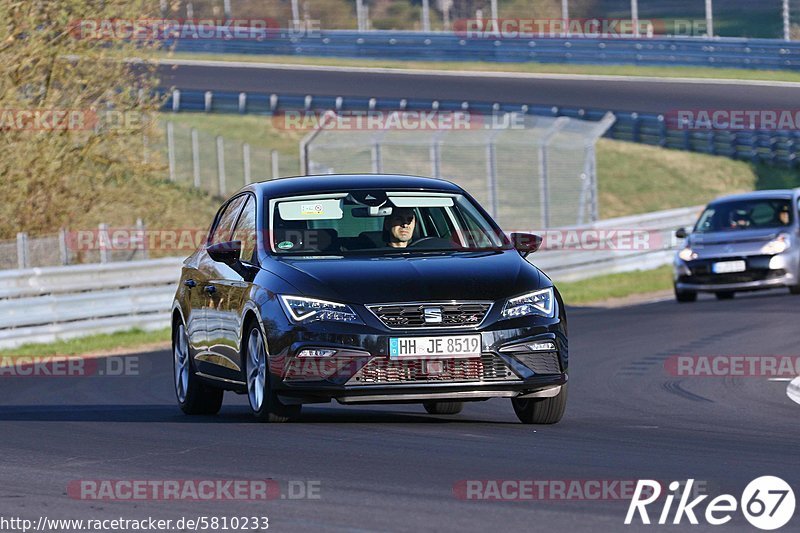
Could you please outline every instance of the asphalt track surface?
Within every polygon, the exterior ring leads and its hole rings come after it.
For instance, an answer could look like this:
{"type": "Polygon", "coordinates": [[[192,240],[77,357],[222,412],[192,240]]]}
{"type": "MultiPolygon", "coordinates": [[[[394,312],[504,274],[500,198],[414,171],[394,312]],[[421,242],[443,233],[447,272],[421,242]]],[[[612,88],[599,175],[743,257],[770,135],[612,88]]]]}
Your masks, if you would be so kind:
{"type": "Polygon", "coordinates": [[[531,76],[482,76],[466,74],[368,72],[343,69],[322,70],[299,67],[262,68],[239,66],[221,66],[210,63],[201,65],[162,65],[159,72],[163,88],[286,94],[389,98],[408,98],[511,103],[659,113],[682,110],[766,110],[797,109],[800,98],[800,84],[749,83],[701,81],[677,81],[595,78],[531,76]]]}
{"type": "MultiPolygon", "coordinates": [[[[163,518],[267,515],[274,531],[619,531],[634,530],[755,531],[738,512],[726,526],[656,526],[623,526],[628,501],[477,501],[455,498],[453,488],[461,480],[684,480],[690,477],[704,482],[712,496],[728,492],[738,498],[750,479],[775,474],[800,490],[800,407],[786,396],[786,383],[759,378],[675,377],[665,370],[665,360],[673,355],[798,354],[800,335],[796,322],[798,298],[777,290],[719,302],[708,297],[687,306],[668,301],[615,309],[575,308],[570,310],[571,383],[568,410],[560,425],[534,427],[517,423],[508,399],[468,404],[459,416],[431,416],[418,405],[373,406],[307,405],[299,422],[280,425],[259,424],[251,420],[245,398],[228,393],[220,415],[212,417],[182,416],[174,402],[170,353],[165,351],[138,355],[139,376],[76,378],[2,378],[0,390],[0,516],[67,518],[163,518]],[[319,481],[319,500],[277,499],[265,502],[214,502],[168,501],[105,502],[74,499],[67,494],[69,481],[85,479],[181,480],[276,479],[286,496],[289,481],[319,481]]],[[[798,516],[783,530],[798,530],[798,516]]]]}

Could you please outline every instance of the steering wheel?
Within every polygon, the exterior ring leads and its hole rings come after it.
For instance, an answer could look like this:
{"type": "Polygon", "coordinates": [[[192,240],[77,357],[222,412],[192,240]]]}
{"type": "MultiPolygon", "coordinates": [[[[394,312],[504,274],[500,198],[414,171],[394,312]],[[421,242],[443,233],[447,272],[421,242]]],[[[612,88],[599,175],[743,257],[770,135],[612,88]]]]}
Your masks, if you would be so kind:
{"type": "Polygon", "coordinates": [[[429,242],[433,240],[438,239],[438,237],[431,236],[427,236],[414,241],[407,246],[410,247],[415,247],[422,243],[429,242]]]}

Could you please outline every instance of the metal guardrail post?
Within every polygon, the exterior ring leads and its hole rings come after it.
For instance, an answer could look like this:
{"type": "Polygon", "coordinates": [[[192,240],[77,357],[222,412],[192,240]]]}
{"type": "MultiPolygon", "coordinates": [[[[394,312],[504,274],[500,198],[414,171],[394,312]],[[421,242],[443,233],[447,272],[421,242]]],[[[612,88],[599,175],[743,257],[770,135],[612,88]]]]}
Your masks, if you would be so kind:
{"type": "Polygon", "coordinates": [[[181,98],[181,94],[180,90],[176,89],[172,91],[172,112],[179,112],[180,110],[181,98]]]}
{"type": "Polygon", "coordinates": [[[169,177],[170,181],[176,181],[176,167],[175,154],[174,131],[174,126],[172,121],[168,121],[166,126],[167,130],[168,155],[169,171],[169,177]]]}
{"type": "Polygon", "coordinates": [[[211,91],[206,91],[204,94],[204,111],[207,113],[211,111],[212,110],[213,100],[213,92],[211,91]]]}
{"type": "Polygon", "coordinates": [[[149,259],[149,250],[147,245],[148,243],[146,231],[146,227],[143,222],[142,218],[138,218],[136,222],[136,233],[141,241],[141,247],[142,259],[149,259]]]}
{"type": "Polygon", "coordinates": [[[27,233],[23,232],[19,232],[17,235],[17,253],[18,265],[19,269],[23,269],[28,268],[29,264],[28,249],[28,237],[27,233]]]}
{"type": "Polygon", "coordinates": [[[219,194],[224,197],[227,189],[226,182],[224,146],[224,139],[220,136],[216,136],[216,142],[217,154],[218,172],[219,194]]]}

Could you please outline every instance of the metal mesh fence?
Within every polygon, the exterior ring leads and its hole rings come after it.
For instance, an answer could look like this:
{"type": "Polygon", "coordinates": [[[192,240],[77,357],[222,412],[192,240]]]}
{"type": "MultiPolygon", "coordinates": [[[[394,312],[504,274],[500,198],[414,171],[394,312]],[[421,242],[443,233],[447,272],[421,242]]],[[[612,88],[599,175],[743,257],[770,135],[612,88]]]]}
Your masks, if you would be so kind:
{"type": "Polygon", "coordinates": [[[405,119],[385,121],[382,129],[353,131],[324,127],[309,135],[300,148],[308,174],[353,173],[396,173],[440,177],[455,182],[469,192],[507,229],[528,229],[567,226],[588,223],[597,219],[597,203],[594,146],[597,140],[615,121],[610,114],[597,123],[563,117],[515,116],[484,121],[481,128],[421,130],[389,128],[390,123],[408,123],[405,119]]]}
{"type": "Polygon", "coordinates": [[[167,121],[165,125],[166,133],[165,158],[170,162],[170,180],[198,188],[225,198],[249,183],[261,181],[276,177],[298,175],[298,160],[278,156],[277,152],[264,147],[256,147],[240,141],[234,141],[183,125],[167,121]]]}

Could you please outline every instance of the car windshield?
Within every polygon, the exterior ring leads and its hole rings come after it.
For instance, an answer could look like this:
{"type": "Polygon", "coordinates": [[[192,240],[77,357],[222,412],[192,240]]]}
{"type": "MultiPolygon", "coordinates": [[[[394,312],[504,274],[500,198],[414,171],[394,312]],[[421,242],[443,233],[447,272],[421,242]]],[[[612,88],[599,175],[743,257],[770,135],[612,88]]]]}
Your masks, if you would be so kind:
{"type": "Polygon", "coordinates": [[[716,203],[706,208],[697,223],[694,231],[698,233],[707,233],[723,231],[736,231],[754,229],[777,228],[788,226],[792,223],[792,213],[790,200],[781,198],[766,198],[762,199],[740,200],[716,203]]]}
{"type": "Polygon", "coordinates": [[[428,192],[356,190],[353,191],[270,199],[268,225],[272,252],[281,255],[334,255],[408,253],[437,251],[494,250],[511,248],[510,243],[503,235],[467,198],[459,194],[428,192]]]}

